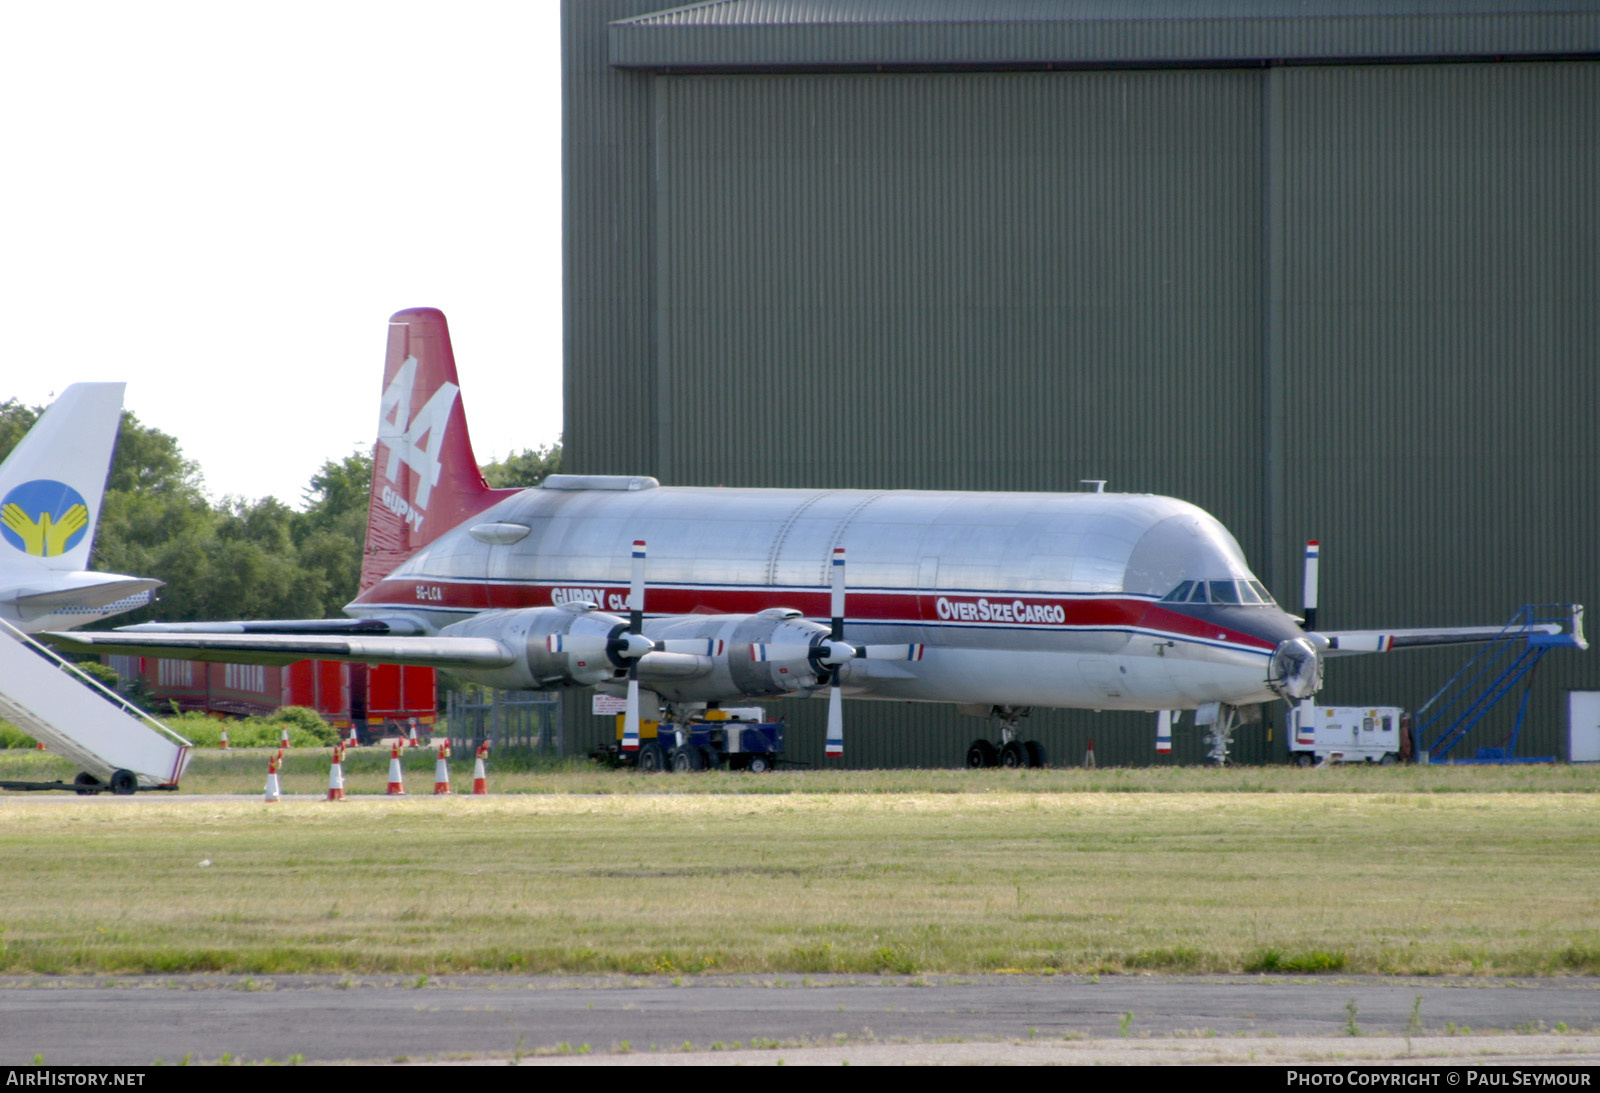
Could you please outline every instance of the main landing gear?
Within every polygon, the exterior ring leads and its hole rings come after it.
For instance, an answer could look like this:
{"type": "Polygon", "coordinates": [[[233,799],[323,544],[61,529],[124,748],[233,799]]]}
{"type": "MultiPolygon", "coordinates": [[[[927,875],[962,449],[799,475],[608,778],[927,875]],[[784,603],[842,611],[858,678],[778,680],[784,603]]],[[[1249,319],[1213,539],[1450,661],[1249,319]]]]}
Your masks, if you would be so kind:
{"type": "Polygon", "coordinates": [[[1011,768],[1041,768],[1048,765],[1048,757],[1042,745],[1035,740],[1024,741],[1017,738],[1017,721],[1031,711],[1027,708],[996,706],[991,713],[1001,721],[1001,742],[999,746],[987,739],[975,739],[967,750],[966,765],[973,769],[994,767],[1011,768]]]}

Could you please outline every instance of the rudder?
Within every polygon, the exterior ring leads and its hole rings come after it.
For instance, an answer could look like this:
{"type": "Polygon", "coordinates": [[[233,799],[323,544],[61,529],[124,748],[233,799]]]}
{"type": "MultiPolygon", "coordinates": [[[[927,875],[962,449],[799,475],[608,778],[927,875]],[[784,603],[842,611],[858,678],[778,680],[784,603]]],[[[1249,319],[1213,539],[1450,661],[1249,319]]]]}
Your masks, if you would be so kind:
{"type": "Polygon", "coordinates": [[[445,315],[435,308],[415,308],[398,312],[389,319],[389,333],[360,587],[363,592],[436,537],[516,491],[491,489],[482,476],[473,453],[445,315]]]}
{"type": "Polygon", "coordinates": [[[87,570],[122,411],[124,383],[73,383],[50,405],[0,466],[0,553],[22,552],[47,569],[69,571],[87,570]]]}

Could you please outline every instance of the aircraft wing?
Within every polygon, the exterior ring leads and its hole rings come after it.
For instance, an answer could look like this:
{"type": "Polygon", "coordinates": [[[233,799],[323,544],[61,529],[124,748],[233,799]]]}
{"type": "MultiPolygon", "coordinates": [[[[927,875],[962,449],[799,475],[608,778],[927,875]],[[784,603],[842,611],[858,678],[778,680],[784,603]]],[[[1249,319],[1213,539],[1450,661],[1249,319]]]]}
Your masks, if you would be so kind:
{"type": "Polygon", "coordinates": [[[476,637],[436,637],[301,633],[289,634],[247,633],[93,632],[47,632],[40,636],[62,651],[91,655],[110,654],[149,656],[214,662],[284,665],[307,659],[478,669],[503,668],[513,663],[513,653],[497,639],[476,637]]]}
{"type": "Polygon", "coordinates": [[[119,627],[117,633],[124,634],[331,634],[400,636],[419,635],[425,631],[412,619],[363,617],[308,620],[258,620],[168,623],[158,622],[119,627]]]}
{"type": "Polygon", "coordinates": [[[1539,645],[1564,646],[1587,650],[1588,644],[1583,634],[1581,605],[1553,605],[1554,609],[1543,608],[1539,617],[1525,620],[1521,616],[1513,623],[1500,626],[1336,631],[1322,631],[1309,635],[1314,642],[1324,642],[1323,655],[1329,657],[1392,651],[1400,649],[1489,642],[1499,640],[1517,640],[1539,645]]]}

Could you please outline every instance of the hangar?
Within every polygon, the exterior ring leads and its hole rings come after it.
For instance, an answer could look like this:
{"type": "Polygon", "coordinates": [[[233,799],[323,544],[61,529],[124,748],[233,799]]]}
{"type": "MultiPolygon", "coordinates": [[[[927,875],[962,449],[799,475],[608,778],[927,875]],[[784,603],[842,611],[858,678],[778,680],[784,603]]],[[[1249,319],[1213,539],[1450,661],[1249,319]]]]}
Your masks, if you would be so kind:
{"type": "MultiPolygon", "coordinates": [[[[1299,550],[1307,537],[1323,540],[1321,623],[1337,627],[1501,622],[1523,603],[1600,602],[1600,464],[1592,441],[1600,410],[1600,6],[1551,0],[1311,0],[1291,7],[1260,0],[722,0],[669,9],[648,0],[563,0],[566,461],[575,473],[651,474],[670,484],[1072,491],[1085,479],[1192,500],[1224,521],[1281,603],[1300,603],[1299,550]]],[[[950,765],[978,724],[942,708],[855,703],[851,766],[950,765]]],[[[1325,702],[1416,706],[1461,664],[1461,652],[1431,651],[1331,663],[1325,702]]],[[[1100,763],[1152,761],[1153,717],[1036,710],[1028,727],[1059,761],[1076,762],[1092,736],[1100,763]]],[[[1566,690],[1600,686],[1600,660],[1565,654],[1542,666],[1520,752],[1562,755],[1566,690]]],[[[1244,763],[1283,759],[1282,710],[1238,734],[1233,754],[1244,763]]],[[[820,703],[785,703],[796,758],[821,761],[820,703]]],[[[569,739],[585,747],[608,731],[581,700],[568,707],[569,739]]],[[[1201,734],[1185,721],[1175,740],[1178,761],[1199,761],[1201,734]]]]}

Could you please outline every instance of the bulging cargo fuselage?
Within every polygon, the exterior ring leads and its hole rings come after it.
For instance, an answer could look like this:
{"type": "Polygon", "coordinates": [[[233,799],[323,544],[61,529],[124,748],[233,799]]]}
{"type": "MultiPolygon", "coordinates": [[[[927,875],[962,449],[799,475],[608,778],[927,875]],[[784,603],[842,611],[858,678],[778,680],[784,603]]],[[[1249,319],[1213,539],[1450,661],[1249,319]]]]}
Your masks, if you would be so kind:
{"type": "Polygon", "coordinates": [[[652,639],[719,638],[728,650],[719,663],[689,678],[651,680],[648,686],[670,700],[689,701],[805,690],[816,680],[797,680],[795,666],[754,663],[744,649],[769,637],[750,628],[751,615],[788,607],[816,625],[829,620],[829,563],[836,546],[849,554],[849,595],[844,627],[851,643],[922,643],[926,654],[914,664],[858,660],[844,667],[845,693],[877,698],[978,704],[1174,710],[1216,701],[1242,705],[1276,697],[1268,682],[1273,652],[1303,633],[1255,580],[1235,540],[1217,520],[1195,506],[1167,497],[1106,493],[1051,494],[661,487],[648,477],[556,476],[543,486],[511,496],[429,543],[346,608],[355,616],[414,618],[428,633],[486,633],[510,612],[584,602],[618,615],[627,612],[629,548],[636,539],[649,542],[644,634],[652,639]]]}

